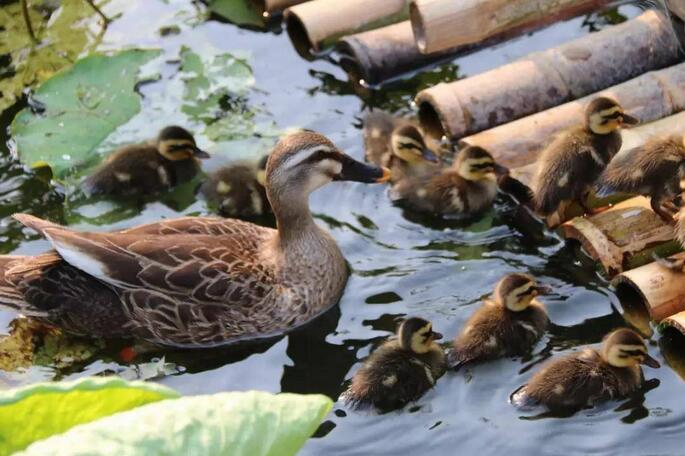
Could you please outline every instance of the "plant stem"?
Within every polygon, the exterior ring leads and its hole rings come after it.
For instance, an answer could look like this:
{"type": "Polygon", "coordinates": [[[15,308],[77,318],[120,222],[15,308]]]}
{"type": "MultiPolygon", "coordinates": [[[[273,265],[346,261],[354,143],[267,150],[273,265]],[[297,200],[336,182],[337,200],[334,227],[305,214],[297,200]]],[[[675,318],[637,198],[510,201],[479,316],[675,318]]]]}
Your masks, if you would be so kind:
{"type": "Polygon", "coordinates": [[[34,32],[29,14],[28,6],[27,1],[29,0],[21,0],[21,4],[23,17],[27,28],[28,33],[33,43],[37,45],[38,41],[34,32]]]}

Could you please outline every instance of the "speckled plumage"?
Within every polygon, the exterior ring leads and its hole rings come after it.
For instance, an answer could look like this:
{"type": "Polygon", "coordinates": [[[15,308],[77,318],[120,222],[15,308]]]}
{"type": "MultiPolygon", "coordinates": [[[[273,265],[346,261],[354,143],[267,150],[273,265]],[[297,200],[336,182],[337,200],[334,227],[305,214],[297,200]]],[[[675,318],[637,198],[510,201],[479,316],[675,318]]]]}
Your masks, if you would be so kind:
{"type": "Polygon", "coordinates": [[[97,233],[79,232],[24,214],[15,217],[25,225],[38,231],[50,240],[56,251],[35,257],[0,257],[0,303],[73,332],[95,336],[134,336],[159,344],[188,347],[210,346],[279,335],[307,322],[338,302],[347,280],[348,267],[332,236],[316,225],[309,211],[307,197],[310,191],[336,178],[343,178],[347,167],[363,175],[346,179],[367,182],[383,179],[384,171],[361,164],[342,154],[325,138],[312,132],[302,132],[283,138],[272,154],[267,171],[267,189],[279,226],[276,230],[232,219],[193,217],[158,222],[115,233],[97,233]],[[315,155],[321,146],[330,150],[325,157],[315,155]],[[302,152],[308,160],[298,161],[296,154],[302,152]],[[318,174],[333,172],[334,168],[340,175],[318,174]],[[318,166],[316,177],[311,170],[318,166]]]}

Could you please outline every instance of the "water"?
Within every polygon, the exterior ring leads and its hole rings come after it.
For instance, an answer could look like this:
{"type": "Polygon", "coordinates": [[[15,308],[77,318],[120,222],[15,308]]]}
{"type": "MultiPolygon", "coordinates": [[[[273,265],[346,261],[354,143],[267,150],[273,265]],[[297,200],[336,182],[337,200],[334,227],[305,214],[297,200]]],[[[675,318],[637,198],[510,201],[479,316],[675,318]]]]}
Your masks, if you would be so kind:
{"type": "MultiPolygon", "coordinates": [[[[315,438],[306,443],[302,455],[441,454],[629,454],[670,455],[685,454],[681,447],[685,405],[678,401],[683,386],[681,376],[664,362],[664,356],[673,366],[682,365],[684,338],[674,333],[652,335],[649,352],[665,365],[659,370],[645,369],[647,379],[658,379],[659,386],[628,400],[614,402],[567,417],[548,417],[516,410],[508,404],[508,398],[546,358],[599,342],[610,329],[625,325],[623,306],[593,265],[555,235],[519,222],[514,204],[502,197],[493,210],[477,220],[462,222],[437,220],[408,213],[390,204],[384,187],[335,183],[313,194],[310,202],[320,224],[330,230],[354,270],[340,305],[304,331],[258,346],[187,352],[171,350],[157,354],[183,367],[185,372],[159,380],[187,395],[253,389],[277,392],[322,393],[336,399],[363,358],[393,330],[399,317],[416,314],[433,320],[435,329],[451,338],[503,274],[514,271],[530,272],[555,291],[544,299],[554,325],[529,358],[496,361],[446,376],[413,407],[384,415],[351,412],[338,403],[315,438]]],[[[200,21],[189,2],[148,0],[125,7],[114,1],[104,11],[123,13],[106,32],[101,49],[117,49],[125,45],[160,46],[171,56],[182,43],[192,47],[211,45],[220,49],[248,51],[258,90],[249,93],[249,104],[261,107],[258,121],[275,123],[279,128],[302,127],[320,131],[353,156],[362,157],[361,118],[370,105],[407,113],[413,93],[424,86],[493,68],[532,51],[551,47],[588,32],[591,27],[582,17],[493,49],[488,49],[403,80],[360,98],[337,66],[326,60],[307,62],[298,57],[284,33],[245,30],[216,20],[200,21]],[[156,29],[178,23],[181,33],[160,38],[156,29]]],[[[44,175],[27,175],[5,150],[0,162],[0,245],[2,252],[26,254],[44,251],[49,245],[7,217],[13,212],[24,211],[59,221],[64,218],[62,190],[47,185],[44,175]]],[[[180,212],[158,201],[127,209],[112,222],[96,228],[86,216],[78,227],[106,230],[128,226],[159,218],[206,211],[202,203],[191,203],[180,212]]],[[[32,372],[30,379],[73,378],[120,365],[106,352],[68,371],[43,367],[32,372]]],[[[113,145],[130,138],[141,139],[154,133],[135,122],[109,140],[113,145]]],[[[21,104],[1,113],[0,122],[6,128],[21,104]]],[[[640,12],[634,6],[623,6],[618,11],[629,18],[640,12]]],[[[147,97],[160,96],[154,84],[140,88],[147,97]]],[[[0,325],[6,326],[15,315],[2,309],[0,325]]],[[[108,211],[100,206],[84,208],[81,215],[108,211]]],[[[245,153],[237,146],[225,155],[245,153]]],[[[244,141],[247,149],[262,140],[244,141]]]]}

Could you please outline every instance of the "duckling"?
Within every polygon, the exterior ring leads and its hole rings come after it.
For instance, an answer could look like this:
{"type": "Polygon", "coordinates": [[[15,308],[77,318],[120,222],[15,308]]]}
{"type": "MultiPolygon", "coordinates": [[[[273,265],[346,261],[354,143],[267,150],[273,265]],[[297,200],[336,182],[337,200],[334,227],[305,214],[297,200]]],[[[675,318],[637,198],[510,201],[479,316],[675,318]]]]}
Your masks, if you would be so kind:
{"type": "Polygon", "coordinates": [[[435,168],[440,159],[433,150],[426,145],[424,136],[416,123],[410,120],[394,117],[384,111],[375,111],[368,114],[364,121],[364,135],[365,157],[367,161],[378,166],[384,166],[390,168],[392,164],[399,166],[395,173],[410,170],[418,171],[424,168],[435,168]]]}
{"type": "Polygon", "coordinates": [[[403,203],[412,209],[437,214],[460,214],[469,215],[478,213],[492,206],[497,193],[498,184],[495,172],[498,167],[490,153],[478,146],[468,146],[461,150],[454,164],[440,172],[427,176],[405,176],[393,184],[392,189],[393,198],[403,203]]]}
{"type": "Polygon", "coordinates": [[[614,331],[605,337],[601,352],[591,348],[549,362],[531,378],[529,383],[513,394],[512,401],[516,404],[539,403],[551,409],[572,409],[591,406],[600,401],[625,397],[640,387],[644,379],[640,364],[655,368],[661,367],[659,363],[647,353],[647,349],[641,336],[626,327],[614,331]]]}
{"type": "Polygon", "coordinates": [[[587,213],[592,213],[586,202],[588,192],[614,155],[618,152],[622,144],[620,128],[625,125],[638,123],[637,119],[625,114],[622,107],[615,101],[606,97],[596,97],[586,107],[584,125],[569,130],[562,134],[547,147],[540,156],[538,168],[533,184],[536,210],[541,214],[547,216],[557,211],[561,205],[565,205],[572,201],[577,201],[587,213]]]}
{"type": "Polygon", "coordinates": [[[652,138],[643,145],[620,153],[609,163],[600,180],[601,193],[620,192],[637,193],[651,198],[651,206],[654,212],[669,224],[675,223],[673,217],[677,209],[671,200],[680,192],[680,181],[685,175],[685,150],[684,137],[674,135],[662,138],[652,138]]]}
{"type": "Polygon", "coordinates": [[[200,192],[210,203],[216,207],[222,216],[232,218],[252,218],[261,216],[272,212],[266,193],[265,184],[265,172],[268,156],[264,156],[259,162],[239,162],[222,168],[209,175],[208,179],[200,186],[200,192]]]}
{"type": "Polygon", "coordinates": [[[546,293],[548,289],[537,284],[530,275],[519,273],[511,273],[502,278],[498,283],[494,292],[494,300],[485,300],[483,305],[470,317],[460,334],[453,340],[453,347],[448,356],[449,366],[458,368],[467,363],[498,358],[504,356],[521,355],[530,349],[542,336],[549,322],[545,307],[535,298],[540,294],[546,293]]]}
{"type": "Polygon", "coordinates": [[[435,341],[441,339],[442,335],[434,331],[430,322],[422,318],[412,317],[404,321],[399,327],[397,335],[384,343],[373,352],[354,376],[350,386],[341,398],[348,404],[355,408],[372,406],[381,411],[388,411],[400,408],[410,402],[417,400],[428,390],[433,387],[436,381],[445,372],[445,356],[443,350],[435,341]]]}
{"type": "Polygon", "coordinates": [[[208,158],[209,154],[198,148],[191,133],[179,126],[168,126],[161,130],[154,144],[137,144],[124,147],[116,151],[91,175],[83,183],[83,190],[90,195],[99,194],[117,196],[136,194],[151,194],[161,192],[181,183],[191,180],[200,170],[199,159],[208,158]]]}

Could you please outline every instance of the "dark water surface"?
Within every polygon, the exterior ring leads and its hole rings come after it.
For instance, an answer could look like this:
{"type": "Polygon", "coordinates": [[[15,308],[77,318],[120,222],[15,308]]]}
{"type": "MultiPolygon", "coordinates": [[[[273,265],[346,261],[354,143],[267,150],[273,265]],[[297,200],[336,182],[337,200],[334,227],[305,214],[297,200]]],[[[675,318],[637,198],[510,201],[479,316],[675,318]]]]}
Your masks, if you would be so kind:
{"type": "MultiPolygon", "coordinates": [[[[544,299],[554,325],[529,358],[501,360],[444,376],[433,390],[412,407],[384,415],[351,412],[338,403],[315,439],[308,441],[302,455],[418,454],[423,455],[576,454],[685,455],[685,408],[682,378],[665,363],[664,353],[685,352],[681,336],[653,333],[649,351],[665,365],[660,369],[645,369],[647,379],[658,379],[659,386],[629,400],[615,402],[568,417],[546,417],[514,409],[508,403],[509,394],[525,382],[544,359],[589,344],[597,344],[609,330],[626,325],[621,304],[592,264],[553,234],[534,229],[524,236],[513,203],[501,198],[495,209],[474,222],[443,221],[408,214],[390,204],[384,187],[346,183],[330,185],[311,196],[311,205],[320,225],[329,229],[340,245],[353,271],[340,306],[304,330],[268,344],[219,350],[160,353],[187,370],[160,380],[185,394],[257,389],[275,392],[324,393],[336,399],[363,358],[395,328],[398,317],[417,314],[432,320],[436,329],[451,338],[503,274],[514,271],[530,272],[555,291],[544,299]]],[[[193,47],[248,51],[257,86],[249,95],[250,104],[261,106],[259,122],[274,122],[279,128],[304,127],[322,132],[354,157],[362,157],[361,118],[371,105],[405,113],[416,90],[439,81],[470,75],[505,63],[534,50],[545,49],[602,27],[609,16],[576,19],[509,43],[468,56],[359,98],[338,66],[326,61],[307,62],[296,55],[285,33],[250,31],[213,19],[193,23],[194,8],[183,1],[112,2],[107,8],[123,13],[108,29],[100,49],[117,49],[126,45],[163,47],[170,56],[183,44],[193,47]],[[160,39],[155,30],[171,23],[181,23],[181,33],[160,39]]],[[[26,211],[58,221],[65,219],[62,194],[34,175],[29,176],[8,154],[3,136],[0,171],[0,245],[3,253],[37,253],[49,245],[7,218],[13,212],[26,211]]],[[[158,201],[127,212],[114,223],[92,226],[86,217],[109,211],[104,202],[82,208],[79,228],[107,230],[167,217],[207,211],[201,202],[192,203],[179,212],[158,201]]],[[[146,113],[109,139],[113,144],[150,137],[169,118],[146,113]]],[[[21,381],[84,376],[115,364],[105,353],[74,372],[42,367],[21,381]]],[[[140,88],[147,99],[165,95],[153,84],[140,88]]],[[[21,105],[1,114],[2,134],[21,105]]],[[[618,11],[628,18],[640,13],[635,6],[622,6],[618,11]]],[[[245,153],[236,145],[222,151],[224,158],[245,153]]],[[[4,327],[16,315],[2,309],[0,323],[4,327]]]]}

